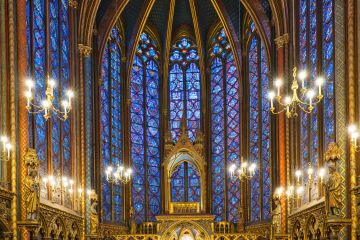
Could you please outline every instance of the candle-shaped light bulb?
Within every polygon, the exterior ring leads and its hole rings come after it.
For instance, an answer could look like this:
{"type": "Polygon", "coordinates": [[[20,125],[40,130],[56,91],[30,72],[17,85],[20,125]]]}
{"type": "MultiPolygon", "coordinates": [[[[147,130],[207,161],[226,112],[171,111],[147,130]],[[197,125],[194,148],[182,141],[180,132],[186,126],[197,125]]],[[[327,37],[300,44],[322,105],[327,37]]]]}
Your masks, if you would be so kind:
{"type": "Polygon", "coordinates": [[[25,92],[25,96],[27,99],[27,108],[30,108],[30,103],[32,96],[32,95],[31,91],[27,91],[25,92]]]}
{"type": "Polygon", "coordinates": [[[316,85],[318,85],[319,93],[318,93],[320,97],[322,94],[321,90],[324,83],[324,78],[320,77],[319,76],[316,80],[316,85]]]}
{"type": "Polygon", "coordinates": [[[277,90],[277,95],[279,98],[280,94],[280,88],[282,84],[282,81],[280,79],[276,79],[274,83],[275,86],[277,90]]]}
{"type": "Polygon", "coordinates": [[[357,138],[359,137],[359,133],[358,132],[354,132],[353,134],[352,132],[352,141],[354,142],[354,146],[357,147],[357,138]]]}
{"type": "Polygon", "coordinates": [[[299,197],[303,194],[304,190],[303,186],[299,186],[296,191],[297,196],[299,197]]]}
{"type": "Polygon", "coordinates": [[[278,187],[275,191],[275,195],[280,198],[283,193],[284,190],[283,187],[278,187]]]}
{"type": "Polygon", "coordinates": [[[79,188],[78,191],[80,198],[82,196],[83,190],[82,188],[79,188]]]}
{"type": "Polygon", "coordinates": [[[62,104],[64,109],[64,119],[67,119],[68,115],[68,109],[69,105],[68,101],[64,100],[63,102],[62,100],[62,104]]]}
{"type": "Polygon", "coordinates": [[[295,173],[296,179],[297,177],[297,182],[301,181],[300,180],[301,175],[302,177],[302,172],[299,170],[298,169],[295,173]]]}
{"type": "Polygon", "coordinates": [[[43,100],[42,103],[43,109],[44,107],[45,115],[49,114],[48,113],[48,109],[49,111],[50,104],[48,100],[43,100]]]}
{"type": "Polygon", "coordinates": [[[7,153],[7,157],[10,158],[10,153],[12,146],[10,143],[7,143],[6,146],[7,153]]]}
{"type": "Polygon", "coordinates": [[[25,83],[29,91],[30,90],[31,92],[31,90],[34,86],[34,81],[33,83],[32,78],[31,80],[30,78],[26,80],[25,83]]]}
{"type": "Polygon", "coordinates": [[[92,191],[93,190],[89,189],[87,191],[88,196],[90,197],[92,192],[92,191]]]}
{"type": "Polygon", "coordinates": [[[311,180],[312,178],[313,172],[313,168],[310,166],[307,171],[308,175],[308,179],[311,180]]]}
{"type": "Polygon", "coordinates": [[[46,187],[47,187],[48,179],[47,177],[43,177],[42,180],[45,186],[46,187]]]}
{"type": "Polygon", "coordinates": [[[68,90],[67,92],[69,107],[69,111],[71,108],[71,101],[74,96],[74,92],[72,90],[68,90]]]}
{"type": "Polygon", "coordinates": [[[54,88],[55,86],[55,81],[53,79],[49,79],[48,82],[48,88],[50,92],[49,92],[52,97],[53,95],[54,88]]]}
{"type": "Polygon", "coordinates": [[[352,124],[348,127],[348,133],[350,134],[354,134],[352,133],[356,132],[357,128],[356,125],[352,124]]]}
{"type": "Polygon", "coordinates": [[[309,98],[309,105],[312,106],[312,100],[315,95],[315,92],[313,90],[309,90],[307,93],[307,97],[309,98]]]}
{"type": "Polygon", "coordinates": [[[274,108],[274,104],[273,100],[275,96],[275,93],[272,91],[270,91],[268,95],[269,95],[270,102],[271,104],[271,108],[274,108]]]}
{"type": "Polygon", "coordinates": [[[322,183],[325,176],[326,172],[325,168],[321,168],[319,171],[320,182],[322,183]]]}
{"type": "Polygon", "coordinates": [[[8,138],[6,136],[2,136],[1,139],[2,144],[3,142],[3,152],[7,151],[6,150],[6,145],[8,142],[8,138]]]}
{"type": "Polygon", "coordinates": [[[298,77],[301,81],[302,85],[302,88],[305,89],[305,80],[307,76],[307,72],[304,70],[303,70],[299,72],[298,77]]]}

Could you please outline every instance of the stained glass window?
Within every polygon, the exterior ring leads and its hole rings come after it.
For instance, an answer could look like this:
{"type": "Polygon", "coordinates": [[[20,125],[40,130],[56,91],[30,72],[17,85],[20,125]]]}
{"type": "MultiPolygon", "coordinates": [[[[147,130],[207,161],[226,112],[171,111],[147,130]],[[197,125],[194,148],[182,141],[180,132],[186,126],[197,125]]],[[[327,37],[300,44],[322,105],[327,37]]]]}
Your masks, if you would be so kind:
{"type": "Polygon", "coordinates": [[[234,179],[231,179],[228,175],[228,166],[235,164],[239,166],[240,160],[240,98],[239,93],[240,89],[238,72],[232,51],[226,35],[224,29],[220,29],[212,40],[210,52],[211,98],[211,135],[212,177],[212,213],[215,214],[217,221],[227,220],[233,222],[238,222],[237,214],[240,203],[240,183],[234,179]]]}
{"type": "Polygon", "coordinates": [[[254,32],[251,36],[248,48],[248,66],[249,118],[249,161],[257,164],[258,168],[255,175],[250,182],[250,221],[258,221],[270,219],[270,187],[270,125],[269,102],[267,98],[267,93],[269,89],[269,85],[268,76],[269,72],[268,65],[264,48],[258,36],[254,32]]]}
{"type": "MultiPolygon", "coordinates": [[[[330,142],[335,141],[335,113],[334,108],[335,104],[334,87],[334,53],[333,44],[334,40],[333,33],[333,26],[334,16],[333,12],[334,4],[332,0],[319,1],[313,0],[300,0],[298,4],[298,12],[299,20],[298,33],[299,39],[298,43],[299,65],[301,69],[306,69],[310,74],[310,79],[314,79],[320,75],[324,76],[325,80],[323,106],[323,113],[316,107],[310,115],[302,113],[300,121],[301,130],[300,131],[300,160],[301,166],[297,166],[298,168],[303,167],[307,167],[310,162],[315,168],[320,164],[319,160],[320,156],[319,151],[326,148],[330,142]],[[318,45],[321,45],[322,56],[319,56],[318,45]],[[319,130],[322,125],[324,130],[322,134],[319,130]],[[319,145],[322,141],[323,146],[319,145]]],[[[317,188],[312,188],[312,198],[314,199],[318,196],[317,188]]],[[[310,87],[313,83],[307,81],[306,86],[310,87]]],[[[306,194],[303,199],[304,203],[308,201],[306,194]]]]}
{"type": "Polygon", "coordinates": [[[195,135],[197,129],[200,129],[201,108],[200,95],[200,81],[199,58],[196,45],[189,37],[182,37],[172,46],[171,50],[169,66],[170,71],[169,76],[170,106],[170,127],[173,139],[177,141],[180,134],[180,125],[183,114],[185,114],[188,128],[188,135],[191,140],[194,141],[196,136],[195,135]]]}
{"type": "MultiPolygon", "coordinates": [[[[101,72],[102,80],[102,84],[100,88],[100,112],[101,134],[101,146],[102,168],[105,172],[106,167],[111,165],[116,166],[123,163],[123,135],[122,131],[123,127],[122,118],[122,110],[123,80],[121,76],[121,47],[122,43],[121,35],[118,28],[115,26],[112,30],[108,41],[106,45],[102,61],[102,67],[101,72]]],[[[102,217],[104,222],[113,223],[123,223],[123,187],[121,186],[109,183],[106,179],[105,174],[103,174],[102,181],[102,217]]]]}
{"type": "MultiPolygon", "coordinates": [[[[54,79],[57,83],[54,93],[55,99],[53,104],[60,105],[58,100],[66,96],[65,91],[70,88],[71,83],[70,74],[70,58],[71,54],[70,41],[70,30],[68,0],[49,0],[48,7],[50,11],[46,11],[46,6],[44,0],[26,0],[27,47],[28,75],[34,80],[35,84],[34,100],[38,103],[45,99],[45,95],[47,76],[54,79]],[[45,22],[49,22],[49,28],[47,31],[45,22]]],[[[29,145],[36,149],[39,158],[41,162],[40,169],[40,175],[46,175],[51,174],[55,175],[59,173],[65,176],[72,177],[71,130],[71,117],[65,121],[60,120],[53,114],[50,121],[46,121],[40,113],[36,115],[29,115],[29,145]]],[[[64,204],[69,207],[71,204],[68,198],[62,199],[55,194],[51,200],[60,204],[64,204]]],[[[41,196],[47,198],[47,191],[41,190],[41,196]]]]}
{"type": "Polygon", "coordinates": [[[200,190],[201,192],[200,183],[200,176],[197,167],[190,163],[186,162],[183,162],[177,166],[171,175],[171,202],[200,202],[200,190]]]}
{"type": "Polygon", "coordinates": [[[134,171],[132,181],[132,204],[135,211],[134,215],[137,222],[150,221],[154,221],[156,215],[160,214],[161,195],[160,184],[160,169],[161,165],[160,158],[160,120],[159,105],[160,107],[159,90],[160,79],[159,72],[159,60],[158,43],[146,33],[142,33],[139,42],[136,55],[133,63],[130,87],[131,104],[130,108],[131,140],[131,154],[132,166],[134,171]]]}

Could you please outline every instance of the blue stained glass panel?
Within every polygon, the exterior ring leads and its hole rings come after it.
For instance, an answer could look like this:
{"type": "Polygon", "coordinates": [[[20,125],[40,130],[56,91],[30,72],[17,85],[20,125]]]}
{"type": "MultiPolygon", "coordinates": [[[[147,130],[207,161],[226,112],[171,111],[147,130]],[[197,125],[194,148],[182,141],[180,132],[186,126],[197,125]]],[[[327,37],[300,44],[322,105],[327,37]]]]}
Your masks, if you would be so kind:
{"type": "Polygon", "coordinates": [[[170,58],[169,86],[170,102],[170,128],[174,142],[177,141],[180,135],[180,126],[184,111],[187,122],[188,134],[191,141],[194,141],[196,137],[196,131],[200,129],[201,109],[201,98],[200,94],[201,87],[200,81],[199,58],[197,50],[197,47],[191,39],[187,37],[183,37],[174,43],[171,49],[170,58]]]}

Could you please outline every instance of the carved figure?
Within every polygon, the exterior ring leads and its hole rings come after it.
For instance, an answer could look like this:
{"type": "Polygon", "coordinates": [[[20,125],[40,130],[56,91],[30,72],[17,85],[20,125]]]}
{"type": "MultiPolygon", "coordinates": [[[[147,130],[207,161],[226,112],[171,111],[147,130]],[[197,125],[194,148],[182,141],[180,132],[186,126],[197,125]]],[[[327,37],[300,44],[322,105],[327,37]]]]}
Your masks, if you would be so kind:
{"type": "Polygon", "coordinates": [[[341,198],[341,188],[342,178],[340,174],[336,169],[336,167],[334,163],[330,162],[328,165],[329,175],[329,177],[325,185],[326,193],[327,207],[327,211],[328,215],[333,216],[339,216],[340,214],[340,210],[342,205],[341,198]]]}
{"type": "Polygon", "coordinates": [[[341,198],[342,182],[342,175],[338,172],[336,167],[337,163],[341,158],[343,151],[336,143],[330,143],[327,150],[325,154],[325,160],[327,163],[328,169],[329,175],[328,173],[328,178],[325,184],[326,206],[326,214],[329,216],[340,216],[340,210],[342,206],[341,198]]]}
{"type": "Polygon", "coordinates": [[[91,227],[90,231],[92,235],[97,234],[98,224],[98,216],[97,207],[98,203],[97,194],[93,192],[91,195],[93,196],[91,198],[92,202],[90,208],[90,215],[91,227]]]}
{"type": "Polygon", "coordinates": [[[280,233],[281,231],[281,205],[280,198],[278,197],[274,197],[274,204],[275,206],[273,210],[272,211],[272,221],[274,233],[280,233]]]}
{"type": "Polygon", "coordinates": [[[130,209],[130,234],[136,234],[137,229],[137,225],[135,219],[134,213],[134,209],[132,206],[130,209]]]}
{"type": "Polygon", "coordinates": [[[40,195],[40,191],[38,173],[39,161],[35,149],[28,149],[28,150],[24,157],[24,162],[28,172],[24,179],[25,197],[26,216],[27,220],[36,221],[38,220],[39,203],[40,195]]]}

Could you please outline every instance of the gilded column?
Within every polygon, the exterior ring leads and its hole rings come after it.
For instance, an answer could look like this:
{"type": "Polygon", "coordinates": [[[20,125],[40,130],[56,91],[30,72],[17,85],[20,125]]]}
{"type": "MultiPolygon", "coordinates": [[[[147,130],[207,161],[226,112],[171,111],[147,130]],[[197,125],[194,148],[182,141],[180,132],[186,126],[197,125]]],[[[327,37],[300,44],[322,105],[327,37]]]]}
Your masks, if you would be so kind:
{"type": "MultiPolygon", "coordinates": [[[[15,43],[14,36],[15,38],[14,23],[14,4],[13,0],[9,0],[8,2],[9,46],[9,65],[10,75],[9,73],[10,85],[10,117],[11,139],[14,147],[17,141],[16,137],[17,133],[16,118],[16,106],[15,79],[15,43]]],[[[12,226],[11,226],[13,238],[15,240],[18,238],[17,233],[17,229],[18,203],[18,199],[15,194],[11,203],[11,214],[12,226]]],[[[13,151],[11,157],[11,192],[17,192],[17,185],[18,175],[16,165],[17,167],[17,160],[16,151],[13,151]]],[[[21,131],[22,137],[19,146],[22,156],[27,146],[27,120],[24,119],[24,115],[27,116],[25,108],[19,111],[22,115],[21,119],[26,129],[21,131]]],[[[20,76],[24,77],[22,83],[19,87],[19,90],[26,86],[24,86],[26,71],[26,55],[22,54],[18,54],[19,68],[19,78],[20,76]]],[[[19,4],[17,6],[17,12],[19,16],[17,21],[25,23],[26,16],[25,7],[25,3],[19,4]]],[[[18,41],[20,47],[20,43],[26,43],[26,34],[23,34],[21,38],[19,34],[19,39],[18,41]]],[[[26,31],[24,23],[22,28],[18,28],[18,32],[24,33],[26,31]]],[[[21,176],[25,176],[25,173],[21,172],[21,176]]],[[[22,100],[21,103],[25,103],[22,100]]],[[[24,207],[24,204],[21,205],[24,207]]]]}
{"type": "MultiPolygon", "coordinates": [[[[348,122],[352,123],[356,122],[356,83],[355,52],[355,38],[356,34],[355,29],[355,0],[348,0],[346,6],[346,27],[347,45],[346,50],[347,67],[347,71],[348,93],[348,122]]],[[[350,198],[351,196],[351,217],[352,221],[351,234],[351,239],[354,240],[356,239],[356,231],[358,223],[357,214],[357,207],[356,198],[354,192],[352,192],[350,198]]],[[[350,180],[349,185],[352,190],[356,185],[356,155],[354,149],[351,149],[349,157],[349,168],[350,180]]]]}
{"type": "MultiPolygon", "coordinates": [[[[91,47],[86,46],[82,44],[79,44],[78,47],[80,55],[79,61],[80,71],[80,102],[79,102],[81,121],[80,120],[81,143],[80,141],[81,149],[80,151],[81,155],[81,162],[80,166],[81,172],[81,186],[85,189],[91,188],[91,158],[92,154],[91,149],[91,130],[92,132],[91,123],[91,109],[92,105],[90,100],[88,98],[92,96],[89,93],[89,82],[90,84],[90,92],[91,90],[91,60],[90,56],[92,51],[91,47]]],[[[90,234],[90,201],[86,201],[86,189],[85,192],[82,196],[81,202],[83,202],[81,211],[84,217],[84,227],[83,232],[86,234],[90,234]]]]}
{"type": "MultiPolygon", "coordinates": [[[[279,154],[278,155],[278,160],[280,177],[279,186],[287,186],[286,153],[286,148],[285,150],[286,143],[285,114],[280,114],[278,118],[278,150],[279,154]]],[[[289,34],[285,34],[275,39],[277,50],[277,76],[282,79],[284,78],[285,74],[284,75],[285,69],[285,49],[287,45],[289,40],[289,34]]],[[[286,206],[286,199],[282,198],[281,201],[281,228],[282,232],[286,232],[286,206]]]]}

